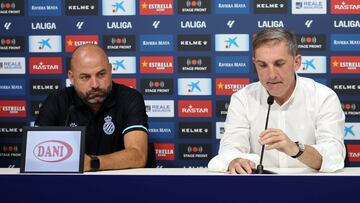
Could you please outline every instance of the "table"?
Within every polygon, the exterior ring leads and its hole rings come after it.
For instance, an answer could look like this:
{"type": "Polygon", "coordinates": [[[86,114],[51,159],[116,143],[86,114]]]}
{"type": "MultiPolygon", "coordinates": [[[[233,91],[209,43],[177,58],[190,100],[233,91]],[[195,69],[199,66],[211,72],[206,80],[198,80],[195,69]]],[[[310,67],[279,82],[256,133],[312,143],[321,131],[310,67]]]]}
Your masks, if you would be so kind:
{"type": "Polygon", "coordinates": [[[308,169],[268,169],[280,174],[272,175],[234,175],[210,172],[205,168],[157,168],[155,169],[138,169],[92,172],[81,174],[19,174],[19,169],[0,169],[0,202],[77,202],[96,202],[100,203],[125,202],[183,202],[187,203],[194,202],[280,202],[339,202],[359,202],[357,194],[360,183],[360,168],[346,168],[334,173],[321,173],[308,169]]]}

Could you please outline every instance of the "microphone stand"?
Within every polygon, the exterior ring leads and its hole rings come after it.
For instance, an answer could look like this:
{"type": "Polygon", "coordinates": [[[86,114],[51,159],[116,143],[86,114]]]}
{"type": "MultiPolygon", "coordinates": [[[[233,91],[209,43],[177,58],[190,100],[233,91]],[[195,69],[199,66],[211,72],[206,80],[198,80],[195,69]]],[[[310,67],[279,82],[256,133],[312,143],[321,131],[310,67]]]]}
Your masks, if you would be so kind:
{"type": "MultiPolygon", "coordinates": [[[[259,165],[258,165],[256,170],[253,171],[253,174],[274,174],[276,173],[268,170],[265,170],[263,165],[262,164],[264,153],[264,151],[265,145],[262,145],[261,155],[260,157],[260,161],[259,165]]],[[[267,129],[269,116],[270,112],[271,105],[272,105],[274,101],[274,97],[270,95],[267,100],[268,106],[269,104],[268,108],[266,120],[265,126],[265,130],[267,129]]]]}

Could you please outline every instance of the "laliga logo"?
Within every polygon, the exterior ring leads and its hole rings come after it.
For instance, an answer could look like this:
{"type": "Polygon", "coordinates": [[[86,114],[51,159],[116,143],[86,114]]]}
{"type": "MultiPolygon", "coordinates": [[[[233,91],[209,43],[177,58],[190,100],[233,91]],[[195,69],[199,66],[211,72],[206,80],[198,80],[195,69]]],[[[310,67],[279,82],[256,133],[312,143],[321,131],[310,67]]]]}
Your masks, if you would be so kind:
{"type": "Polygon", "coordinates": [[[41,161],[48,162],[59,162],[63,161],[67,159],[72,155],[73,151],[72,147],[67,143],[62,141],[56,140],[49,140],[40,143],[36,145],[33,151],[34,156],[41,161]]]}

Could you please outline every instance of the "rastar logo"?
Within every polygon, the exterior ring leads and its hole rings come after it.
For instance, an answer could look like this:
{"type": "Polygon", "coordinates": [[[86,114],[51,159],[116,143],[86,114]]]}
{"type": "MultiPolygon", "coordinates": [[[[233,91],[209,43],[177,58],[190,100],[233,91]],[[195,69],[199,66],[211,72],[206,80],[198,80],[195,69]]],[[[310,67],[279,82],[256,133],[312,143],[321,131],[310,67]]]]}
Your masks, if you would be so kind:
{"type": "Polygon", "coordinates": [[[49,140],[40,143],[35,146],[33,152],[34,156],[39,160],[45,162],[59,162],[64,161],[70,157],[72,156],[73,150],[71,146],[67,143],[63,141],[57,140],[49,140]]]}
{"type": "Polygon", "coordinates": [[[338,73],[347,74],[360,73],[360,56],[331,56],[331,73],[338,73]]]}
{"type": "Polygon", "coordinates": [[[140,15],[173,15],[173,0],[164,0],[160,1],[156,0],[140,0],[140,15]]]}
{"type": "Polygon", "coordinates": [[[331,14],[360,14],[360,4],[359,0],[331,0],[331,14]]]}
{"type": "Polygon", "coordinates": [[[212,115],[212,101],[210,100],[179,100],[178,103],[178,113],[179,117],[211,117],[212,115]]]}
{"type": "Polygon", "coordinates": [[[140,56],[140,73],[147,74],[153,74],[151,73],[158,74],[164,74],[173,73],[174,69],[173,62],[174,61],[172,56],[140,56]]]}
{"type": "Polygon", "coordinates": [[[349,160],[352,162],[360,162],[360,145],[350,144],[347,145],[349,160]]]}
{"type": "Polygon", "coordinates": [[[29,64],[30,74],[61,74],[62,72],[62,61],[61,57],[30,57],[29,60],[29,64]]]}
{"type": "Polygon", "coordinates": [[[245,87],[250,82],[248,78],[217,78],[216,81],[216,95],[231,95],[241,89],[245,87]]]}
{"type": "Polygon", "coordinates": [[[73,51],[75,48],[85,44],[93,44],[97,45],[99,41],[98,36],[99,35],[67,35],[65,36],[66,46],[65,45],[66,52],[73,52],[73,51]]]}

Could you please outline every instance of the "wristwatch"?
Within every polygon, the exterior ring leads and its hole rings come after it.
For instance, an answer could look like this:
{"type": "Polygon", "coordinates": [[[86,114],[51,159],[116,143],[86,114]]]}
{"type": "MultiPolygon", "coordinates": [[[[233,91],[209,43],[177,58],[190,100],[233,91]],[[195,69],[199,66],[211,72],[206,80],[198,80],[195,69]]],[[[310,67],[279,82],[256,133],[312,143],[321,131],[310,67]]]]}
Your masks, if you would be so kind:
{"type": "Polygon", "coordinates": [[[302,145],[302,143],[297,141],[297,142],[294,143],[298,146],[296,147],[298,147],[299,151],[295,156],[290,156],[293,158],[297,158],[302,155],[305,150],[305,147],[303,143],[302,145]]]}
{"type": "Polygon", "coordinates": [[[100,162],[97,156],[95,155],[90,155],[91,160],[90,163],[91,171],[95,171],[99,170],[100,166],[100,162]]]}

